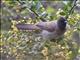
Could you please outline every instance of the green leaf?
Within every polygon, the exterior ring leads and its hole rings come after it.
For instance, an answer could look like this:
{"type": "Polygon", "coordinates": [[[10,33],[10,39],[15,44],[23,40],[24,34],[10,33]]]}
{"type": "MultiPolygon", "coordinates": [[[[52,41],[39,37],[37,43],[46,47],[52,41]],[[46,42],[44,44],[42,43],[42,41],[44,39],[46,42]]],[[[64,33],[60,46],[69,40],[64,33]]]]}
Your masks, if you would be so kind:
{"type": "Polygon", "coordinates": [[[49,13],[53,13],[54,11],[54,9],[53,8],[49,6],[46,10],[48,14],[49,13]]]}

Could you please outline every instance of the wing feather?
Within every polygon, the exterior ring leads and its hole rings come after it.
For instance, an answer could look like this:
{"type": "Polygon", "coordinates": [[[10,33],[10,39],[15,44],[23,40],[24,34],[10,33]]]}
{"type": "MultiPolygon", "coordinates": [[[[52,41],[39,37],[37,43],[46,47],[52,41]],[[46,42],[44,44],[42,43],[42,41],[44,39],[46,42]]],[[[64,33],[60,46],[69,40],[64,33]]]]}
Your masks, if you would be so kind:
{"type": "Polygon", "coordinates": [[[49,31],[51,31],[51,32],[55,30],[56,26],[56,21],[51,21],[53,22],[40,22],[37,24],[35,25],[37,26],[41,29],[49,31]]]}

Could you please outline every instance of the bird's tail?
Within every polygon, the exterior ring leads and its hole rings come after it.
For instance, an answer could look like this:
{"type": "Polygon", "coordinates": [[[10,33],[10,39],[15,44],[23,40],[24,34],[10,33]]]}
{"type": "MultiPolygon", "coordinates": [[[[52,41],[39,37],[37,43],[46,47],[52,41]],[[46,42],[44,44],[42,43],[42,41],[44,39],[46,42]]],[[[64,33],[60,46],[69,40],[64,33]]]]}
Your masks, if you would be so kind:
{"type": "Polygon", "coordinates": [[[39,30],[40,28],[33,24],[17,24],[16,27],[20,30],[39,30]]]}

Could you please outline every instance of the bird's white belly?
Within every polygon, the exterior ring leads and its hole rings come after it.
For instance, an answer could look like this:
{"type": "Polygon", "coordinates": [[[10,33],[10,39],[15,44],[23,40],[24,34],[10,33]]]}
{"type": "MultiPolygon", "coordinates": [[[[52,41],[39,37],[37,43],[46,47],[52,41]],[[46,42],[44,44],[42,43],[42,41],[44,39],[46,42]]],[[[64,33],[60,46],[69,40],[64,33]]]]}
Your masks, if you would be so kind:
{"type": "Polygon", "coordinates": [[[55,33],[57,32],[49,32],[45,30],[44,29],[41,33],[41,34],[43,38],[44,39],[49,40],[53,39],[57,39],[58,38],[58,34],[55,33]]]}

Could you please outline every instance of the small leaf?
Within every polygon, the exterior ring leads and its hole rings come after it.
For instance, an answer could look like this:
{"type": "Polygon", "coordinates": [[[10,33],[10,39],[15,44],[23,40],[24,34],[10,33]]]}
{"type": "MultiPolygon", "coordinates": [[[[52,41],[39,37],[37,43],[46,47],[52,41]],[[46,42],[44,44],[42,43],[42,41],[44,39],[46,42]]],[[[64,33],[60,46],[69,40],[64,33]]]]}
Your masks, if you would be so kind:
{"type": "Polygon", "coordinates": [[[62,15],[66,15],[66,13],[65,12],[61,12],[58,14],[62,15]]]}
{"type": "Polygon", "coordinates": [[[48,13],[50,13],[54,12],[54,9],[52,7],[48,7],[47,10],[48,13]]]}

